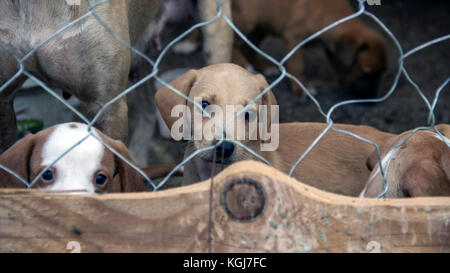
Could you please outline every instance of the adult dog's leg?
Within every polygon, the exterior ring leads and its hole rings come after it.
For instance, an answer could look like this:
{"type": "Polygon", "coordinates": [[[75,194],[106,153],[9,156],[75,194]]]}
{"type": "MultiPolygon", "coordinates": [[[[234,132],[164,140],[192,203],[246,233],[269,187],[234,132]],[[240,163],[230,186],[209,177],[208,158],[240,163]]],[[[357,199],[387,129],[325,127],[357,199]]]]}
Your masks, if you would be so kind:
{"type": "MultiPolygon", "coordinates": [[[[129,50],[123,49],[124,52],[117,52],[116,54],[121,55],[125,61],[117,61],[117,56],[101,56],[109,60],[110,64],[105,67],[101,67],[96,64],[92,64],[93,69],[90,77],[83,89],[85,92],[77,95],[81,102],[79,108],[84,115],[91,120],[105,105],[118,96],[125,90],[128,76],[129,66],[129,50]]],[[[126,96],[123,96],[113,104],[109,105],[99,117],[94,126],[112,138],[126,142],[128,133],[128,109],[126,96]]]]}
{"type": "MultiPolygon", "coordinates": [[[[17,91],[26,79],[24,76],[19,76],[17,79],[7,85],[0,93],[0,154],[10,147],[17,139],[17,130],[16,117],[13,105],[14,97],[17,91]]],[[[17,69],[17,61],[10,55],[4,49],[0,48],[0,88],[3,88],[8,80],[13,77],[17,69]]]]}
{"type": "MultiPolygon", "coordinates": [[[[233,31],[221,17],[218,20],[211,24],[209,24],[202,28],[203,34],[203,48],[208,64],[212,64],[230,62],[232,53],[233,41],[233,31]]],[[[202,22],[211,20],[213,18],[217,15],[217,5],[215,1],[205,0],[199,0],[198,7],[200,15],[199,17],[202,22]]],[[[231,5],[230,1],[227,1],[222,4],[224,14],[229,18],[231,18],[231,5]]]]}

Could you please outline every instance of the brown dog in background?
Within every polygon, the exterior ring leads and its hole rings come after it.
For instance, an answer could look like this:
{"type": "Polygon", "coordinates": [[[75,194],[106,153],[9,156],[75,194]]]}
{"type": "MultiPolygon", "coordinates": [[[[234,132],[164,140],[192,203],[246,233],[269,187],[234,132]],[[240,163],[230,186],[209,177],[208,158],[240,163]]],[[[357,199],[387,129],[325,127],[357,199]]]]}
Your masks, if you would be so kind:
{"type": "MultiPolygon", "coordinates": [[[[407,131],[401,134],[392,137],[380,147],[383,169],[386,170],[388,158],[392,156],[386,176],[388,187],[389,187],[385,197],[392,198],[407,197],[430,196],[450,196],[450,149],[441,137],[432,130],[415,132],[407,141],[394,152],[394,147],[402,142],[412,131],[407,131]]],[[[375,150],[367,161],[367,165],[372,172],[365,188],[360,195],[362,197],[376,197],[383,192],[382,179],[378,162],[378,157],[375,150]]],[[[446,139],[447,143],[450,143],[450,126],[446,124],[442,124],[435,126],[446,139]]]]}
{"type": "MultiPolygon", "coordinates": [[[[233,0],[232,5],[233,21],[240,31],[257,45],[269,34],[279,35],[283,38],[286,54],[304,39],[332,23],[347,16],[351,15],[353,11],[347,0],[244,0],[233,0]]],[[[386,67],[387,60],[386,53],[386,43],[383,37],[377,32],[367,27],[358,19],[352,19],[329,30],[317,38],[325,45],[328,56],[342,86],[347,87],[355,95],[361,97],[373,97],[376,93],[378,83],[386,67]]],[[[258,72],[263,72],[267,67],[258,57],[256,52],[248,47],[240,38],[235,35],[235,45],[233,51],[233,62],[247,68],[250,61],[258,72]]],[[[286,61],[287,71],[297,78],[308,87],[304,80],[302,54],[300,49],[286,61]]],[[[303,90],[291,79],[292,90],[296,93],[302,94],[303,90]]]]}
{"type": "MultiPolygon", "coordinates": [[[[214,149],[200,152],[185,164],[183,185],[186,185],[206,180],[210,177],[215,166],[214,174],[218,173],[225,167],[237,161],[259,159],[241,146],[227,140],[232,139],[240,142],[264,158],[275,168],[288,174],[296,161],[308,148],[328,125],[324,123],[288,123],[284,124],[272,123],[272,112],[267,112],[268,126],[271,138],[268,140],[260,134],[256,140],[249,139],[249,120],[246,115],[238,116],[236,120],[245,118],[246,129],[246,139],[242,140],[236,138],[236,131],[230,125],[225,131],[226,139],[217,147],[214,155],[214,149]],[[271,143],[279,144],[271,150],[262,150],[262,146],[271,143]],[[273,141],[278,136],[278,141],[273,141]]],[[[330,130],[318,143],[294,171],[293,176],[299,181],[330,192],[347,195],[356,196],[361,192],[370,173],[365,162],[373,150],[373,146],[353,137],[330,130]]],[[[169,84],[191,99],[201,98],[202,105],[215,105],[223,109],[232,105],[246,105],[269,86],[262,75],[254,75],[241,67],[233,64],[218,64],[205,67],[198,70],[190,70],[169,84]]],[[[178,105],[185,106],[190,110],[185,112],[194,113],[194,105],[172,91],[168,87],[163,87],[156,92],[155,101],[162,116],[169,128],[173,130],[182,118],[192,130],[189,134],[199,129],[203,132],[209,121],[208,117],[203,117],[203,122],[195,123],[191,117],[172,116],[173,108],[178,105]]],[[[346,130],[356,134],[380,144],[393,135],[382,132],[370,127],[339,124],[334,124],[335,128],[346,130]]],[[[185,153],[185,159],[201,149],[216,144],[219,138],[208,139],[204,137],[200,139],[192,139],[188,141],[185,153]]],[[[252,105],[248,107],[249,112],[258,112],[261,106],[275,107],[278,103],[270,90],[252,105]]],[[[213,120],[220,126],[229,121],[228,115],[225,120],[223,115],[214,114],[213,120]]]]}

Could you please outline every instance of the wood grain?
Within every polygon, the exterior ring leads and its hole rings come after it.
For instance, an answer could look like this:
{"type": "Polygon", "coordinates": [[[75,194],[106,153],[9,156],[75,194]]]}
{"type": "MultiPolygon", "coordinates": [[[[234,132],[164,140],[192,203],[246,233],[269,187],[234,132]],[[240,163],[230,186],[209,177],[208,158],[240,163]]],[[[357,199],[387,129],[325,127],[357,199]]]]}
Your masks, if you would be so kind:
{"type": "Polygon", "coordinates": [[[208,227],[209,213],[209,181],[183,187],[151,193],[108,194],[102,195],[75,195],[59,194],[34,190],[22,190],[8,189],[0,191],[0,252],[71,252],[67,247],[69,242],[75,241],[80,244],[81,252],[208,252],[208,230],[212,235],[211,252],[365,252],[376,251],[379,245],[379,252],[450,252],[450,198],[423,198],[382,200],[353,198],[327,193],[301,183],[272,168],[257,162],[248,161],[232,165],[213,179],[212,225],[208,227]],[[264,193],[264,204],[262,212],[254,213],[255,202],[261,202],[258,191],[244,189],[256,197],[246,199],[239,195],[226,195],[231,183],[250,179],[258,184],[264,193]],[[233,212],[256,216],[242,221],[229,215],[230,211],[226,212],[223,195],[230,202],[239,202],[230,207],[233,212]],[[236,206],[249,206],[240,210],[236,206]]]}

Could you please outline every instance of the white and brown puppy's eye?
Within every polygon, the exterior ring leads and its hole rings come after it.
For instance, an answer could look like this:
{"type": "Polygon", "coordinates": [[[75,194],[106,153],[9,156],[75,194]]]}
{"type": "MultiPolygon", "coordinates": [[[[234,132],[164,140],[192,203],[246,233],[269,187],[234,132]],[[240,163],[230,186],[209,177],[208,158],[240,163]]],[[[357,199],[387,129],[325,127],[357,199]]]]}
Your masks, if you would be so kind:
{"type": "Polygon", "coordinates": [[[51,169],[47,169],[41,176],[41,180],[45,183],[49,184],[54,182],[55,180],[55,174],[53,170],[51,169]]]}
{"type": "Polygon", "coordinates": [[[94,182],[95,186],[99,187],[100,188],[104,188],[106,185],[108,181],[108,179],[106,175],[100,172],[98,172],[96,176],[94,178],[94,182]]]}

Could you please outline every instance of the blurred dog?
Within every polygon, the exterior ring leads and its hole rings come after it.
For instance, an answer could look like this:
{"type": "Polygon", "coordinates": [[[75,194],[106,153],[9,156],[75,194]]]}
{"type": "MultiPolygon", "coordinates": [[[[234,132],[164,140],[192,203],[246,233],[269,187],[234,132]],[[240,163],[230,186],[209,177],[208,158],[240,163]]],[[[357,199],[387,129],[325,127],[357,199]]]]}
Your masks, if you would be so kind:
{"type": "MultiPolygon", "coordinates": [[[[125,192],[148,191],[144,178],[124,161],[110,151],[100,141],[90,136],[65,155],[50,168],[42,174],[34,187],[47,190],[68,191],[85,193],[106,192],[125,192]]],[[[32,181],[38,174],[66,151],[87,136],[88,130],[87,125],[79,123],[65,123],[44,130],[36,134],[30,134],[16,143],[0,156],[0,164],[7,167],[28,182],[32,181]]],[[[96,135],[128,161],[134,163],[125,145],[120,141],[112,139],[94,128],[96,135]]],[[[176,165],[163,164],[148,167],[142,170],[151,179],[163,176],[170,172],[176,165]]],[[[26,186],[14,176],[0,169],[0,187],[17,188],[22,188],[26,186]]],[[[181,174],[177,171],[176,175],[181,174]]]]}
{"type": "MultiPolygon", "coordinates": [[[[134,48],[147,55],[150,45],[159,52],[164,46],[164,40],[168,39],[179,32],[185,31],[196,23],[209,21],[215,17],[217,13],[217,5],[215,1],[207,0],[163,0],[162,4],[157,13],[140,38],[134,48]]],[[[200,45],[203,35],[203,51],[207,64],[211,64],[227,62],[231,61],[231,56],[233,36],[232,31],[221,18],[213,23],[204,26],[200,29],[196,29],[191,32],[185,40],[181,41],[173,46],[173,51],[177,54],[187,55],[195,51],[200,45]]],[[[143,58],[132,52],[131,69],[129,78],[132,82],[136,82],[139,77],[139,70],[141,70],[143,58]]],[[[231,18],[231,12],[230,1],[225,1],[222,6],[224,14],[231,18]]]]}
{"type": "MultiPolygon", "coordinates": [[[[93,15],[89,16],[51,38],[54,33],[78,18],[89,12],[88,1],[57,1],[51,0],[29,1],[16,0],[18,1],[0,1],[0,87],[8,83],[0,95],[0,153],[12,145],[17,140],[17,128],[13,102],[16,93],[27,77],[22,74],[13,79],[18,69],[16,58],[22,58],[34,49],[35,51],[23,64],[23,69],[42,81],[48,86],[62,89],[66,98],[74,94],[81,102],[80,111],[89,118],[93,118],[100,108],[126,88],[130,65],[130,50],[112,35],[108,31],[93,15]]],[[[127,43],[134,44],[158,8],[161,0],[112,0],[98,5],[93,9],[98,17],[118,36],[127,43]]],[[[128,122],[126,98],[124,97],[106,109],[96,124],[107,136],[125,141],[128,133],[128,122]]]]}
{"type": "MultiPolygon", "coordinates": [[[[388,139],[381,147],[381,152],[383,169],[386,170],[388,158],[392,157],[386,177],[389,188],[385,196],[389,198],[431,196],[450,196],[450,149],[440,136],[431,130],[419,131],[414,134],[394,153],[394,146],[398,145],[412,131],[408,131],[388,139]]],[[[359,197],[376,197],[383,192],[382,180],[376,151],[374,151],[367,161],[367,166],[372,172],[366,186],[359,197]]],[[[436,127],[446,139],[450,144],[450,126],[445,124],[441,124],[436,127]]]]}
{"type": "MultiPolygon", "coordinates": [[[[192,114],[198,108],[166,87],[159,89],[155,96],[156,104],[173,135],[178,132],[181,124],[188,130],[188,136],[195,135],[187,143],[185,159],[195,153],[199,153],[186,163],[184,171],[184,186],[210,178],[212,173],[217,174],[225,167],[237,161],[258,158],[242,146],[247,147],[264,158],[274,167],[288,174],[296,161],[326,128],[328,124],[318,123],[294,123],[278,124],[277,113],[270,110],[261,112],[262,106],[276,109],[277,102],[272,92],[268,92],[235,119],[245,125],[245,139],[238,138],[238,123],[228,126],[225,131],[225,137],[216,132],[232,119],[228,112],[224,115],[217,111],[212,111],[212,106],[224,110],[230,106],[245,106],[267,88],[268,84],[262,75],[254,75],[241,67],[233,64],[216,64],[197,70],[190,70],[169,84],[194,101],[200,97],[199,103],[203,109],[199,123],[192,114]],[[209,138],[203,133],[200,138],[195,138],[196,132],[207,132],[211,125],[208,117],[203,112],[209,112],[218,129],[213,129],[214,137],[209,138]],[[264,130],[258,130],[256,139],[251,138],[252,124],[259,115],[258,127],[266,121],[264,130]],[[220,138],[225,140],[214,150],[198,151],[212,145],[217,145],[220,138]],[[239,140],[239,145],[230,140],[239,140]]],[[[361,192],[370,173],[365,164],[367,158],[373,150],[373,146],[350,136],[332,131],[329,131],[319,142],[295,170],[292,176],[300,181],[324,190],[341,194],[356,196],[361,192]]],[[[352,132],[377,143],[382,143],[392,135],[370,127],[336,124],[334,127],[352,132]]]]}
{"type": "MultiPolygon", "coordinates": [[[[137,42],[134,47],[139,51],[145,54],[149,51],[149,47],[151,46],[159,52],[163,47],[163,41],[169,38],[180,30],[185,30],[194,24],[198,19],[197,4],[197,0],[163,0],[159,9],[137,42]]],[[[142,58],[132,51],[131,60],[131,66],[129,80],[136,83],[139,77],[139,71],[142,67],[143,58],[142,58]]],[[[189,40],[181,42],[174,46],[174,52],[179,46],[181,51],[186,50],[190,52],[194,51],[198,46],[198,42],[192,43],[189,40]]],[[[198,31],[194,31],[198,35],[198,31]]]]}
{"type": "MultiPolygon", "coordinates": [[[[285,0],[281,1],[273,0],[234,0],[232,6],[233,22],[241,32],[257,45],[269,34],[281,35],[285,44],[286,53],[292,49],[304,39],[332,23],[353,13],[347,0],[285,0]]],[[[387,59],[386,54],[386,44],[384,38],[377,32],[367,27],[358,19],[353,19],[337,26],[324,33],[318,38],[326,47],[326,51],[342,86],[348,87],[353,94],[360,97],[373,97],[376,93],[377,87],[381,77],[386,68],[387,59]]],[[[249,67],[249,60],[257,71],[263,72],[268,68],[258,57],[256,52],[248,47],[239,39],[235,38],[232,61],[244,67],[249,67]]],[[[300,49],[286,61],[287,71],[304,83],[302,56],[300,49]]],[[[303,94],[303,90],[295,82],[291,81],[292,88],[295,93],[303,94]]],[[[309,84],[305,85],[310,88],[309,84]]]]}

